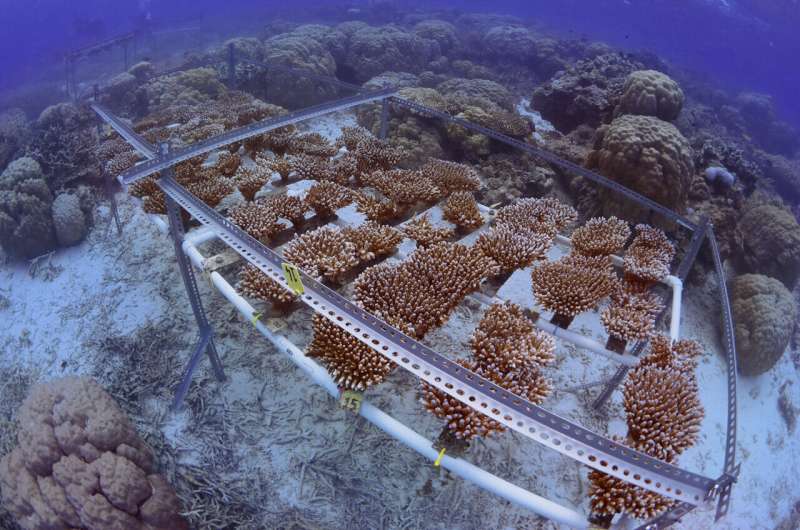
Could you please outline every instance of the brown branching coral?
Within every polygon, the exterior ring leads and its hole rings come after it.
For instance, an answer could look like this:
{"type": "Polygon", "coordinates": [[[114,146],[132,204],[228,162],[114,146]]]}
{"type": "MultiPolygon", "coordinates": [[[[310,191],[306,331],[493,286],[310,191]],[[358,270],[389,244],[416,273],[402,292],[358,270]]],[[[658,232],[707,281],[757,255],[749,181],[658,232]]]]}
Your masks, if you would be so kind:
{"type": "Polygon", "coordinates": [[[289,261],[311,276],[317,279],[326,278],[333,282],[339,282],[344,275],[359,264],[359,257],[355,244],[348,239],[343,231],[332,227],[324,226],[295,238],[286,245],[283,255],[289,261]]]}
{"type": "Polygon", "coordinates": [[[128,189],[129,194],[138,198],[142,198],[156,194],[160,189],[156,183],[157,179],[155,176],[148,176],[131,184],[128,189]]]}
{"type": "Polygon", "coordinates": [[[331,181],[324,181],[316,184],[311,187],[305,197],[306,204],[315,211],[318,216],[323,219],[331,218],[335,216],[335,211],[340,208],[345,207],[353,201],[353,195],[352,191],[331,181]]]}
{"type": "Polygon", "coordinates": [[[416,251],[405,261],[395,266],[381,264],[369,268],[356,279],[354,293],[355,300],[363,308],[393,325],[402,326],[403,331],[416,338],[421,338],[430,330],[441,325],[448,319],[451,312],[467,294],[478,289],[482,280],[487,276],[496,273],[496,264],[472,248],[457,244],[439,243],[416,251]]]}
{"type": "Polygon", "coordinates": [[[313,315],[313,339],[306,352],[311,357],[318,358],[327,369],[338,386],[348,390],[364,391],[371,386],[382,382],[395,366],[393,362],[356,339],[321,315],[313,315]]]}
{"type": "MultiPolygon", "coordinates": [[[[429,411],[438,417],[446,420],[445,428],[451,432],[458,439],[468,441],[478,437],[485,437],[494,432],[501,432],[505,429],[500,423],[479,412],[453,397],[423,382],[421,386],[422,402],[429,411]]],[[[474,372],[479,370],[476,362],[462,359],[456,362],[462,366],[474,372]]]]}
{"type": "Polygon", "coordinates": [[[460,191],[452,194],[447,198],[442,206],[443,217],[457,226],[460,230],[473,230],[482,226],[484,220],[480,213],[478,206],[471,192],[460,191]]]}
{"type": "Polygon", "coordinates": [[[276,309],[285,310],[294,302],[296,296],[286,289],[255,266],[249,264],[240,272],[240,281],[238,286],[243,295],[263,301],[272,304],[276,309]]]}
{"type": "Polygon", "coordinates": [[[256,160],[257,165],[267,168],[269,171],[277,173],[280,177],[281,182],[285,183],[289,181],[289,177],[293,170],[293,166],[291,160],[286,157],[264,157],[258,156],[256,160]]]}
{"type": "Polygon", "coordinates": [[[355,156],[347,152],[346,154],[334,160],[330,167],[329,178],[338,184],[345,186],[349,185],[351,178],[357,174],[358,170],[358,162],[355,156]]]}
{"type": "Polygon", "coordinates": [[[420,169],[421,173],[432,181],[439,189],[443,195],[448,195],[455,192],[462,191],[470,192],[478,190],[480,186],[480,182],[477,172],[471,167],[467,165],[455,162],[436,159],[430,159],[420,169]]]}
{"type": "Polygon", "coordinates": [[[241,159],[238,154],[227,152],[221,152],[215,166],[220,173],[226,177],[230,177],[234,175],[238,169],[241,163],[241,159]]]}
{"type": "Polygon", "coordinates": [[[213,179],[191,183],[186,186],[187,190],[204,202],[213,208],[217,206],[224,198],[233,192],[233,187],[229,179],[223,178],[215,178],[213,179]]]}
{"type": "Polygon", "coordinates": [[[273,237],[287,227],[278,221],[278,215],[268,206],[260,202],[253,202],[251,203],[246,203],[235,208],[231,211],[229,216],[231,221],[254,238],[258,240],[266,240],[273,237]]]}
{"type": "Polygon", "coordinates": [[[551,247],[553,240],[548,234],[543,234],[530,231],[521,231],[515,230],[506,225],[502,225],[480,235],[475,243],[475,247],[486,256],[492,258],[500,267],[502,273],[510,273],[517,269],[527,267],[535,261],[543,258],[551,247]]]}
{"type": "Polygon", "coordinates": [[[357,250],[359,259],[363,262],[368,262],[378,257],[388,255],[394,253],[403,238],[401,233],[397,229],[369,221],[355,228],[348,228],[342,229],[346,239],[354,244],[357,250]]]}
{"type": "Polygon", "coordinates": [[[166,215],[166,198],[164,192],[158,189],[151,194],[145,197],[143,201],[143,209],[146,213],[155,214],[159,214],[166,215]]]}
{"type": "Polygon", "coordinates": [[[421,215],[404,224],[401,229],[406,236],[416,241],[418,247],[426,247],[438,243],[447,241],[454,237],[454,230],[444,227],[434,227],[430,222],[427,215],[421,215]]]}
{"type": "Polygon", "coordinates": [[[354,127],[342,127],[340,135],[336,142],[336,146],[344,146],[349,152],[353,152],[357,149],[358,144],[365,140],[370,140],[375,138],[367,129],[359,126],[354,127]]]}
{"type": "Polygon", "coordinates": [[[539,304],[546,309],[554,313],[553,322],[563,327],[567,327],[573,318],[580,313],[596,307],[601,300],[616,291],[618,284],[610,259],[604,256],[589,257],[577,255],[571,255],[554,262],[545,263],[534,268],[532,272],[533,291],[539,304]]]}
{"type": "Polygon", "coordinates": [[[264,142],[273,153],[279,157],[283,157],[290,148],[294,132],[294,126],[288,126],[263,134],[264,142]]]}
{"type": "Polygon", "coordinates": [[[572,233],[572,252],[587,256],[605,256],[616,254],[621,250],[630,235],[630,229],[626,222],[615,217],[603,218],[597,218],[591,219],[572,233]]]}
{"type": "Polygon", "coordinates": [[[251,167],[240,166],[233,179],[235,185],[245,199],[245,200],[250,201],[254,200],[255,196],[270,179],[270,172],[259,166],[251,167]]]}
{"type": "Polygon", "coordinates": [[[620,289],[619,291],[611,295],[611,304],[602,312],[601,320],[608,334],[619,341],[643,340],[648,338],[653,332],[655,324],[655,318],[662,307],[658,297],[650,293],[635,293],[620,289]]]}
{"type": "Polygon", "coordinates": [[[395,169],[386,171],[378,170],[361,176],[362,184],[375,188],[387,197],[402,206],[412,206],[420,202],[429,204],[437,200],[440,195],[438,188],[426,177],[417,171],[395,169]]]}
{"type": "Polygon", "coordinates": [[[512,204],[499,209],[495,221],[498,226],[507,225],[516,230],[530,230],[536,232],[548,233],[553,236],[577,219],[577,213],[573,207],[563,204],[555,198],[526,198],[517,200],[512,204]]]}
{"type": "Polygon", "coordinates": [[[68,377],[35,386],[21,408],[19,414],[18,446],[0,462],[0,486],[5,506],[24,530],[65,529],[106,530],[111,529],[185,530],[189,528],[182,516],[180,502],[171,487],[162,476],[158,475],[151,451],[137,434],[133,425],[111,396],[92,379],[68,377]]]}
{"type": "Polygon", "coordinates": [[[372,137],[361,140],[353,151],[358,162],[358,169],[359,173],[369,173],[378,169],[388,170],[396,166],[402,159],[402,153],[385,142],[372,137]]]}
{"type": "Polygon", "coordinates": [[[356,203],[356,209],[370,220],[382,223],[388,222],[397,218],[402,213],[395,202],[391,200],[382,200],[362,192],[355,192],[354,196],[356,203]]]}
{"type": "Polygon", "coordinates": [[[289,144],[289,152],[294,153],[301,153],[316,157],[329,158],[335,155],[338,150],[326,139],[318,133],[311,133],[297,134],[292,137],[289,144]]]}
{"type": "Polygon", "coordinates": [[[305,214],[309,209],[307,204],[302,200],[296,196],[282,195],[269,195],[261,201],[264,206],[273,212],[280,218],[287,219],[296,227],[302,226],[305,221],[305,214]]]}
{"type": "Polygon", "coordinates": [[[332,178],[329,161],[325,158],[304,154],[300,154],[288,158],[296,177],[300,180],[314,180],[321,181],[332,180],[332,178]]]}
{"type": "MultiPolygon", "coordinates": [[[[667,336],[655,336],[651,343],[651,351],[629,374],[624,387],[623,394],[628,432],[625,445],[669,463],[674,463],[679,455],[696,442],[704,414],[703,408],[699,401],[698,386],[694,373],[695,363],[702,350],[701,346],[694,341],[686,340],[672,344],[667,336]]],[[[594,470],[589,473],[592,511],[596,518],[608,523],[616,513],[625,512],[642,519],[655,517],[673,505],[672,500],[594,470]]]]}
{"type": "Polygon", "coordinates": [[[132,151],[125,151],[117,154],[105,164],[105,169],[111,176],[117,176],[128,169],[134,166],[140,158],[138,152],[132,151]]]}
{"type": "Polygon", "coordinates": [[[660,229],[641,224],[636,226],[637,234],[624,256],[624,269],[626,276],[631,276],[645,282],[656,282],[665,278],[670,272],[670,265],[675,254],[675,246],[660,229]]]}

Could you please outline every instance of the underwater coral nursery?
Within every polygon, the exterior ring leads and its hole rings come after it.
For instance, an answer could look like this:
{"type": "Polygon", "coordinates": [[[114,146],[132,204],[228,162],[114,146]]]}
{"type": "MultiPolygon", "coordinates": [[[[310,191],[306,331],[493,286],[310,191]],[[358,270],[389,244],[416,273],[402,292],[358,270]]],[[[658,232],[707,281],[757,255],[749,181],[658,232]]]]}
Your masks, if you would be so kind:
{"type": "MultiPolygon", "coordinates": [[[[592,519],[606,525],[619,512],[662,524],[705,502],[707,493],[730,487],[731,480],[710,480],[671,467],[680,451],[692,444],[702,415],[692,361],[703,346],[658,335],[656,323],[664,316],[664,301],[651,288],[670,274],[676,247],[661,229],[643,224],[632,227],[617,217],[594,218],[573,230],[570,254],[551,262],[546,255],[578,217],[574,209],[552,198],[525,198],[493,210],[477,204],[474,194],[482,184],[471,166],[432,158],[417,167],[398,167],[403,153],[365,129],[345,127],[334,145],[322,137],[295,132],[295,123],[341,108],[335,102],[283,116],[278,108],[233,120],[238,127],[253,122],[240,133],[229,123],[217,121],[227,133],[198,142],[193,136],[178,151],[146,156],[151,162],[135,165],[116,163],[113,168],[120,178],[150,213],[169,214],[174,237],[182,237],[174,213],[179,205],[250,262],[240,271],[238,289],[244,297],[273,307],[276,315],[286,315],[303,302],[315,310],[307,355],[321,362],[344,395],[379,386],[398,364],[420,377],[423,406],[443,421],[442,449],[510,428],[595,468],[590,474],[592,519]],[[552,362],[554,342],[578,314],[594,311],[603,300],[611,301],[601,316],[608,335],[607,349],[621,356],[631,355],[630,340],[640,349],[652,338],[649,351],[625,379],[624,394],[630,434],[625,440],[604,442],[618,454],[601,450],[601,459],[576,424],[561,432],[529,411],[546,412],[536,407],[552,390],[541,368],[552,362]],[[468,297],[532,264],[532,298],[553,320],[549,325],[543,315],[495,298],[469,340],[473,357],[453,363],[416,342],[446,322],[450,313],[468,297]],[[675,378],[670,406],[655,413],[648,410],[654,385],[675,378]],[[351,204],[369,220],[360,226],[337,226],[337,211],[351,204]],[[237,188],[245,202],[227,209],[227,219],[213,210],[237,188]],[[292,287],[280,267],[285,261],[297,266],[302,288],[292,287]],[[394,257],[404,237],[415,242],[417,249],[404,259],[394,257]],[[299,195],[279,189],[301,181],[314,183],[299,195]],[[430,213],[437,210],[456,230],[432,223],[430,213]],[[353,303],[332,291],[353,283],[353,303]],[[201,155],[230,144],[209,164],[201,155]],[[472,247],[459,241],[475,232],[479,234],[472,247]],[[252,157],[253,164],[242,161],[242,149],[252,157]],[[575,451],[565,439],[586,450],[575,451]],[[161,180],[149,175],[161,170],[161,180]]],[[[164,140],[164,124],[135,125],[136,133],[108,114],[104,118],[125,136],[164,140]]],[[[441,118],[437,111],[386,92],[373,98],[382,101],[385,122],[387,106],[408,107],[441,118]]],[[[478,125],[452,118],[452,124],[518,146],[518,141],[478,125]]],[[[692,239],[695,247],[712,234],[670,212],[670,220],[701,235],[692,239]]],[[[575,165],[524,143],[526,149],[570,170],[575,165]]],[[[685,275],[698,249],[691,247],[681,266],[685,275]]],[[[368,91],[362,101],[352,98],[343,103],[371,105],[368,91]]],[[[581,174],[606,185],[606,178],[581,170],[581,174]]],[[[648,200],[623,190],[646,208],[648,200]]]]}

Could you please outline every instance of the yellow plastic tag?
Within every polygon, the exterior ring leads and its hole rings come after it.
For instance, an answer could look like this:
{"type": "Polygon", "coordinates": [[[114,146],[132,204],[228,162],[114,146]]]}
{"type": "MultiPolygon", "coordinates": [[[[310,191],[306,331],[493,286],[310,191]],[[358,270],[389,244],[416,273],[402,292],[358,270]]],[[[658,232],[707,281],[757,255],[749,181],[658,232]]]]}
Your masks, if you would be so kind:
{"type": "Polygon", "coordinates": [[[445,453],[446,449],[442,448],[439,453],[436,460],[434,462],[434,467],[439,467],[442,459],[445,453]]]}
{"type": "Polygon", "coordinates": [[[348,409],[355,413],[358,413],[363,399],[363,395],[356,391],[346,390],[341,393],[340,401],[340,405],[344,408],[348,409]]]}
{"type": "Polygon", "coordinates": [[[250,320],[252,325],[255,326],[257,321],[262,317],[262,313],[258,312],[254,312],[252,315],[251,320],[250,320]]]}
{"type": "Polygon", "coordinates": [[[295,266],[289,263],[283,262],[282,267],[285,278],[290,288],[295,294],[299,295],[304,293],[304,286],[303,286],[299,269],[295,266]]]}

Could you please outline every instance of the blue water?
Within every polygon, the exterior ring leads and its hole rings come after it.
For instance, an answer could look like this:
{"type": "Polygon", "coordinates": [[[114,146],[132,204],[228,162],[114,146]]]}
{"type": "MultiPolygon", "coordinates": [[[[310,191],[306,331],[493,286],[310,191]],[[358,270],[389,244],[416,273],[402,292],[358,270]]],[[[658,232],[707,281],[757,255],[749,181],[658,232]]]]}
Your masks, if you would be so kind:
{"type": "MultiPolygon", "coordinates": [[[[800,70],[795,66],[800,50],[800,4],[795,0],[758,1],[708,0],[520,0],[492,2],[490,7],[483,1],[448,0],[432,2],[394,2],[402,12],[417,5],[424,8],[460,8],[465,10],[503,12],[541,23],[565,35],[584,36],[631,50],[648,50],[677,65],[708,74],[729,91],[752,90],[772,94],[781,118],[800,126],[800,70]]],[[[33,2],[7,0],[2,3],[0,42],[1,89],[37,77],[42,66],[56,64],[64,52],[139,27],[148,12],[153,24],[165,27],[198,17],[206,23],[213,23],[215,18],[241,16],[252,23],[254,15],[266,22],[276,15],[298,18],[322,6],[331,7],[333,2],[280,2],[188,0],[111,2],[98,0],[40,0],[33,2]]]]}

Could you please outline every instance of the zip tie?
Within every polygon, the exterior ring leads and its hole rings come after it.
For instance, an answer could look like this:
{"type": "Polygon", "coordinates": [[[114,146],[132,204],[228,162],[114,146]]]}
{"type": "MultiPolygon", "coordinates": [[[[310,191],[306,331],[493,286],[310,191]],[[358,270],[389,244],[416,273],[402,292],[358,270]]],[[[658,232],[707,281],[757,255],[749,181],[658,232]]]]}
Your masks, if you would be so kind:
{"type": "Polygon", "coordinates": [[[434,467],[439,467],[442,459],[446,451],[446,448],[442,448],[438,454],[437,458],[436,459],[433,464],[434,467]]]}
{"type": "Polygon", "coordinates": [[[251,324],[255,327],[257,322],[259,321],[262,316],[263,316],[261,312],[254,312],[250,320],[251,324]]]}

